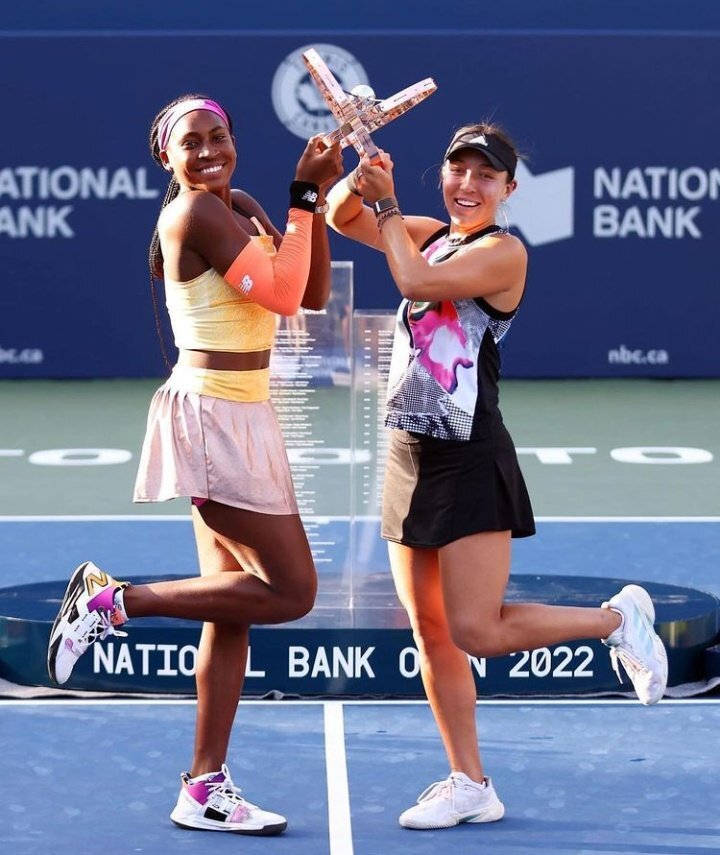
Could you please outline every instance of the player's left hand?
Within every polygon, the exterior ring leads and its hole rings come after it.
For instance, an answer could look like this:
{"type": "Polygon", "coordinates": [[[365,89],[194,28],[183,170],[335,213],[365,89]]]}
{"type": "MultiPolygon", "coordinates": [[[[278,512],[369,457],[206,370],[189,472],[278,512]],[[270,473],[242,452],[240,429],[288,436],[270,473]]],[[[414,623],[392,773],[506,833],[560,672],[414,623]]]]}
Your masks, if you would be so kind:
{"type": "Polygon", "coordinates": [[[357,188],[367,202],[371,204],[381,199],[395,195],[393,175],[393,162],[389,154],[379,149],[381,165],[372,165],[368,157],[363,157],[354,173],[357,188]]]}

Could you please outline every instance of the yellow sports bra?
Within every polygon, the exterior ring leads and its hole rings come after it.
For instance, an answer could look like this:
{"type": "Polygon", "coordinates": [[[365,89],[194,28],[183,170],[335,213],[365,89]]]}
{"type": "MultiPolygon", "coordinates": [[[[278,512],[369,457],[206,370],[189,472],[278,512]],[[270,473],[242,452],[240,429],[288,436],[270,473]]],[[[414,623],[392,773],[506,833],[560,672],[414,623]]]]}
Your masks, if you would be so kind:
{"type": "MultiPolygon", "coordinates": [[[[270,348],[273,344],[276,323],[274,314],[246,297],[226,283],[216,270],[211,268],[191,280],[181,283],[165,277],[166,300],[176,344],[179,349],[215,351],[246,352],[270,348]]],[[[261,235],[250,238],[255,242],[265,237],[261,235]]]]}
{"type": "MultiPolygon", "coordinates": [[[[191,280],[180,282],[164,277],[167,304],[176,346],[180,349],[212,351],[247,352],[272,348],[276,326],[276,315],[249,299],[226,283],[221,275],[211,268],[191,280]]],[[[269,368],[247,371],[224,371],[176,365],[172,376],[189,391],[237,401],[253,401],[266,400],[269,396],[269,368]]],[[[273,256],[275,251],[271,236],[262,234],[250,238],[273,256]]]]}

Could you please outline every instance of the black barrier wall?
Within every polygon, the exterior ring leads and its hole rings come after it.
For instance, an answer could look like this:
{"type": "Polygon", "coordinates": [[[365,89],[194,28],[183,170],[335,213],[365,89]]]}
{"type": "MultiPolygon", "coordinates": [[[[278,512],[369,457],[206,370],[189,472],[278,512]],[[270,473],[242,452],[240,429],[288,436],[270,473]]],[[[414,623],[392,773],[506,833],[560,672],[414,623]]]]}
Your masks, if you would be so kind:
{"type": "MultiPolygon", "coordinates": [[[[394,155],[398,196],[404,212],[443,216],[436,174],[449,134],[459,124],[491,116],[505,125],[528,157],[518,171],[519,188],[503,217],[529,246],[530,268],[527,295],[504,352],[505,376],[718,376],[720,363],[715,237],[720,218],[716,112],[710,108],[720,71],[720,35],[659,31],[451,31],[364,32],[85,33],[3,34],[0,64],[9,118],[0,161],[0,377],[147,376],[163,373],[149,295],[145,250],[168,178],[148,158],[147,128],[158,107],[183,91],[207,91],[226,105],[236,121],[239,159],[235,183],[259,199],[279,227],[283,227],[287,188],[304,137],[334,125],[307,78],[298,55],[305,46],[316,45],[346,88],[367,79],[384,97],[425,76],[435,77],[439,91],[425,103],[376,134],[376,141],[394,155]]],[[[355,262],[355,307],[393,309],[398,298],[380,255],[333,235],[333,258],[355,262]]]]}

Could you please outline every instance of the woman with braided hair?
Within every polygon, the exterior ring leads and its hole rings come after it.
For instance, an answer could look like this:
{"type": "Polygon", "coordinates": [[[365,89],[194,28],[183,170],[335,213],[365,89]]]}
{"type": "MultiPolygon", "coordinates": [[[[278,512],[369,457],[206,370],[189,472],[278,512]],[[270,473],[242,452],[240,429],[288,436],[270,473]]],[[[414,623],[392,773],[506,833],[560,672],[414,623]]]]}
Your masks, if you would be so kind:
{"type": "Polygon", "coordinates": [[[330,261],[324,216],[324,190],[343,173],[339,146],[324,150],[319,137],[311,138],[299,160],[291,186],[288,224],[282,236],[256,200],[229,184],[237,160],[231,118],[221,105],[201,94],[181,96],[159,112],[151,127],[150,145],[153,158],[172,175],[150,248],[151,276],[164,278],[166,299],[179,357],[170,377],[153,397],[135,489],[135,502],[160,501],[183,496],[190,497],[201,575],[195,578],[128,586],[88,561],[79,566],[71,579],[50,636],[48,667],[52,680],[65,684],[78,658],[97,640],[119,633],[118,627],[132,617],[165,616],[204,621],[195,673],[198,699],[194,756],[170,819],[184,828],[273,835],[285,829],[286,819],[248,802],[233,783],[226,764],[229,737],[245,674],[249,626],[297,620],[313,607],[317,584],[315,568],[298,512],[282,436],[269,397],[269,359],[278,315],[291,316],[302,306],[319,310],[327,303],[330,287],[330,261]]]}

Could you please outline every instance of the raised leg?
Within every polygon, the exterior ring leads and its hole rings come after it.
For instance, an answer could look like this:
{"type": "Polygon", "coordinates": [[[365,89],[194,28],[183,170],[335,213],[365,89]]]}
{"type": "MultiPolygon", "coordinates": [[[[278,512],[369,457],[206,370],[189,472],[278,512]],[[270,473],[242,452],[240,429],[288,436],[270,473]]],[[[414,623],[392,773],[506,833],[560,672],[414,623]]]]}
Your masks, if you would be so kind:
{"type": "Polygon", "coordinates": [[[128,616],[135,617],[158,615],[221,623],[235,623],[240,625],[281,623],[299,618],[311,609],[315,599],[317,579],[307,539],[298,515],[269,515],[230,507],[214,502],[208,502],[192,512],[213,532],[214,539],[225,548],[235,560],[239,569],[231,569],[183,580],[159,582],[129,587],[125,590],[124,601],[128,616]]]}
{"type": "Polygon", "coordinates": [[[444,600],[451,636],[458,647],[473,655],[489,657],[551,645],[575,639],[607,637],[620,626],[621,619],[618,613],[610,609],[556,606],[530,603],[504,604],[504,598],[510,567],[510,531],[498,532],[483,532],[460,539],[438,550],[444,600]]]}

